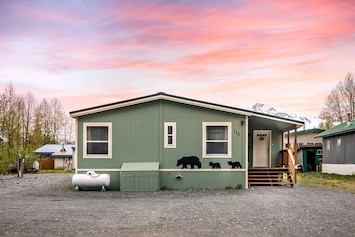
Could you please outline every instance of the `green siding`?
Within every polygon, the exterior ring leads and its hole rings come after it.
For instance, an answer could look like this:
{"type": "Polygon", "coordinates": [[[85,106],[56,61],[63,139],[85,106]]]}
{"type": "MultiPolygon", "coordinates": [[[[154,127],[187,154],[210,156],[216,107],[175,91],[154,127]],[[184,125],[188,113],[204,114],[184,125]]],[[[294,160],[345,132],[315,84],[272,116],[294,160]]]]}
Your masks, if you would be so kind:
{"type": "MultiPolygon", "coordinates": [[[[79,132],[78,143],[82,145],[82,128],[84,122],[112,122],[113,138],[113,159],[82,159],[83,153],[82,146],[78,146],[78,164],[80,168],[120,168],[123,162],[161,162],[161,168],[176,168],[176,161],[183,156],[192,155],[198,156],[202,163],[202,168],[208,168],[210,160],[220,160],[219,158],[202,158],[202,122],[232,122],[232,159],[220,158],[225,161],[236,160],[241,162],[244,168],[245,146],[245,132],[239,122],[245,117],[235,115],[188,106],[167,102],[161,103],[156,102],[147,104],[134,106],[114,111],[103,112],[96,115],[84,116],[79,119],[79,132]],[[176,129],[177,137],[176,148],[163,148],[163,130],[164,122],[176,122],[176,129]]],[[[221,163],[224,167],[228,168],[226,161],[221,163]]]]}
{"type": "Polygon", "coordinates": [[[91,158],[83,159],[83,153],[82,146],[78,146],[78,164],[80,168],[90,168],[94,167],[99,169],[106,168],[120,168],[123,162],[159,162],[159,151],[161,144],[161,129],[159,117],[159,106],[155,105],[138,105],[133,108],[126,108],[119,110],[109,111],[80,118],[79,123],[79,134],[78,143],[83,145],[82,130],[84,122],[112,122],[112,159],[93,159],[91,158]]]}
{"type": "Polygon", "coordinates": [[[245,171],[232,171],[228,172],[224,171],[198,171],[194,172],[188,171],[182,171],[178,172],[174,171],[172,172],[160,172],[160,181],[161,187],[168,189],[224,189],[228,187],[236,188],[238,185],[242,185],[242,188],[245,188],[245,171]],[[181,179],[176,178],[177,175],[181,175],[181,179]]]}
{"type": "Polygon", "coordinates": [[[163,119],[162,123],[167,122],[176,122],[176,131],[177,133],[176,148],[167,148],[163,149],[163,163],[161,164],[161,168],[176,168],[176,162],[180,157],[194,155],[199,157],[202,164],[202,168],[209,168],[209,162],[212,161],[221,163],[222,168],[229,168],[227,161],[240,161],[245,168],[245,127],[241,126],[241,122],[244,118],[244,116],[238,116],[227,113],[223,113],[190,106],[183,106],[173,103],[164,103],[163,108],[163,119]],[[202,158],[202,122],[232,122],[232,158],[202,158]]]}
{"type": "MultiPolygon", "coordinates": [[[[239,115],[171,102],[165,101],[156,101],[147,103],[99,113],[78,117],[78,138],[77,159],[78,169],[117,169],[119,170],[124,162],[159,162],[161,169],[181,169],[176,166],[177,160],[184,156],[198,156],[202,165],[202,169],[210,169],[209,162],[219,162],[223,169],[229,169],[228,161],[238,161],[242,164],[243,168],[246,167],[245,160],[246,152],[245,147],[246,127],[241,124],[242,119],[245,121],[245,116],[239,115]],[[202,122],[232,122],[232,158],[202,158],[202,122]],[[82,148],[83,140],[83,122],[112,122],[112,159],[92,158],[83,158],[83,152],[82,148]],[[176,148],[164,148],[164,122],[176,122],[176,148]]],[[[245,170],[237,172],[231,170],[230,172],[204,171],[189,172],[181,183],[176,183],[175,174],[174,179],[170,179],[170,175],[165,172],[160,172],[160,186],[175,188],[222,188],[229,186],[235,186],[239,184],[245,185],[245,170]],[[187,177],[191,177],[192,183],[186,184],[187,177]]],[[[110,188],[120,189],[120,176],[116,174],[112,176],[110,188]]]]}

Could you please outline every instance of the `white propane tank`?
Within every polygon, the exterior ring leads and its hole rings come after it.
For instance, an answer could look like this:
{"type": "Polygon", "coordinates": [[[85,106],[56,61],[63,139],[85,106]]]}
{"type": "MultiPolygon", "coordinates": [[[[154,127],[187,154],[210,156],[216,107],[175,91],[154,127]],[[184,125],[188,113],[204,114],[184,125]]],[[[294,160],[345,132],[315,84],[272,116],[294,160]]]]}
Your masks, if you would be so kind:
{"type": "Polygon", "coordinates": [[[75,174],[72,179],[72,183],[75,187],[76,190],[79,190],[80,188],[84,188],[101,187],[101,191],[106,191],[104,188],[109,186],[110,182],[110,175],[108,174],[96,174],[95,171],[89,171],[85,173],[87,174],[75,174]]]}

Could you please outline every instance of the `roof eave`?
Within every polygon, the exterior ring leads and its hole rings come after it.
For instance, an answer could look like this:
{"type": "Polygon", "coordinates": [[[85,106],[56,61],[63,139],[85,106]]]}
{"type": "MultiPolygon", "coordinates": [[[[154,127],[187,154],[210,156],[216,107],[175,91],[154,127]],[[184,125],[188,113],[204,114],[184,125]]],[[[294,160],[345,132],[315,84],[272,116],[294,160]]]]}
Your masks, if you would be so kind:
{"type": "Polygon", "coordinates": [[[348,133],[355,132],[355,129],[348,129],[350,130],[341,131],[327,134],[323,135],[321,133],[313,137],[316,137],[314,138],[323,137],[330,137],[338,135],[340,135],[348,133]]]}
{"type": "Polygon", "coordinates": [[[137,98],[110,104],[99,106],[81,110],[70,112],[71,117],[75,118],[78,117],[107,111],[130,106],[158,100],[164,100],[198,107],[221,111],[236,114],[248,116],[254,116],[267,119],[296,125],[297,128],[304,126],[304,122],[274,116],[260,113],[252,111],[245,110],[237,108],[203,101],[186,98],[159,92],[159,93],[142,97],[137,98]]]}
{"type": "Polygon", "coordinates": [[[130,106],[158,100],[163,100],[175,102],[183,104],[191,105],[199,107],[207,108],[231,113],[240,114],[249,116],[253,114],[252,113],[235,108],[201,101],[189,99],[181,97],[176,96],[168,95],[164,93],[160,93],[149,96],[143,97],[130,100],[120,102],[101,106],[89,108],[87,109],[70,112],[71,117],[75,118],[78,117],[92,114],[111,110],[130,106]]]}

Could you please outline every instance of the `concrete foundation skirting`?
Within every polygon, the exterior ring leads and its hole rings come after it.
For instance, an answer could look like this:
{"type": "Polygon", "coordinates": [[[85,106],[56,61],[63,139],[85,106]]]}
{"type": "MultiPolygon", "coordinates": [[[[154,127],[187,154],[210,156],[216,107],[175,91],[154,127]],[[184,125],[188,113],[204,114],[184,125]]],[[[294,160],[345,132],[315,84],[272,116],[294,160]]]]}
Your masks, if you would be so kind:
{"type": "Polygon", "coordinates": [[[322,166],[322,172],[325,173],[332,173],[344,175],[355,175],[355,164],[327,164],[323,163],[322,166]]]}

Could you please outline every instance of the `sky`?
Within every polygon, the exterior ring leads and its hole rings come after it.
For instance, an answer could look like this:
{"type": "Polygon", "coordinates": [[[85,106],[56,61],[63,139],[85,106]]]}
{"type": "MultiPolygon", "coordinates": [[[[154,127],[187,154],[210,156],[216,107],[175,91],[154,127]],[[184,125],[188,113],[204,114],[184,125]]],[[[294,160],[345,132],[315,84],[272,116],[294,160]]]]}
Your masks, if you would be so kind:
{"type": "Polygon", "coordinates": [[[325,97],[348,72],[355,73],[355,5],[353,0],[330,0],[288,1],[268,0],[207,1],[171,0],[130,1],[68,0],[0,0],[0,93],[11,82],[17,94],[33,93],[38,100],[58,98],[67,112],[162,92],[184,97],[246,109],[256,103],[262,103],[284,112],[298,112],[310,115],[319,115],[325,101],[325,97]]]}

